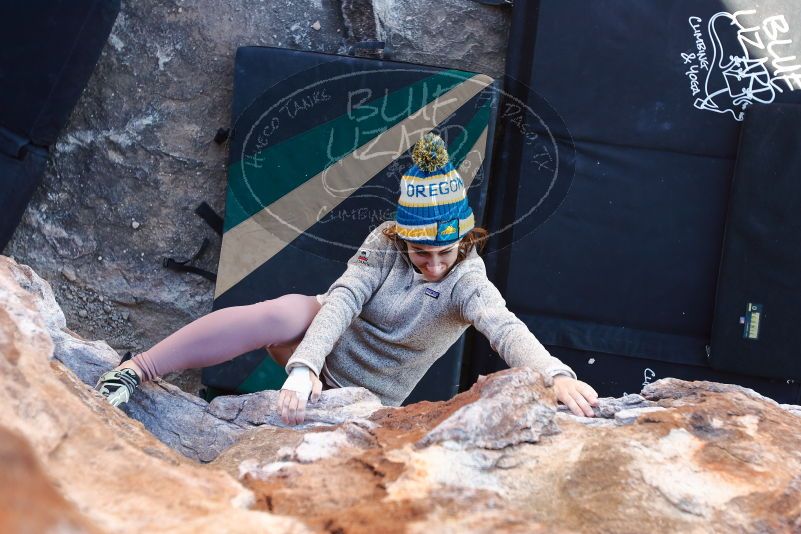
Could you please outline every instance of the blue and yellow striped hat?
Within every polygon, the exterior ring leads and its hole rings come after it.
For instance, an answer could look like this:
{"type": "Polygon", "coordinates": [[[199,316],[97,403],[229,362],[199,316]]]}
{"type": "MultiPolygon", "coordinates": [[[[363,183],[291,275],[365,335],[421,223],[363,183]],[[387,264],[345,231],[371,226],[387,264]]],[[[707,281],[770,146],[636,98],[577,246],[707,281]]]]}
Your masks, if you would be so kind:
{"type": "Polygon", "coordinates": [[[428,133],[416,143],[412,150],[412,158],[414,163],[401,179],[401,188],[396,217],[396,230],[398,235],[405,240],[424,245],[442,246],[454,243],[470,231],[475,226],[473,213],[467,201],[465,184],[450,161],[444,141],[436,134],[428,133]]]}

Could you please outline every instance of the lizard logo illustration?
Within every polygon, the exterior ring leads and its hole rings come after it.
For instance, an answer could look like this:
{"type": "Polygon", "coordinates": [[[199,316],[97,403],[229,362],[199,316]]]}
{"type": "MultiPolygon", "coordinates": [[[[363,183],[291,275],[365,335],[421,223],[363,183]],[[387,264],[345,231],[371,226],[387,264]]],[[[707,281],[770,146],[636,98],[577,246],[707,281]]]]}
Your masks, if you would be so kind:
{"type": "Polygon", "coordinates": [[[702,18],[690,16],[689,23],[694,32],[696,52],[680,54],[687,64],[694,62],[686,73],[691,81],[691,91],[696,98],[693,105],[698,109],[723,114],[730,114],[736,121],[742,121],[747,108],[756,103],[770,103],[785,90],[795,90],[801,87],[801,74],[796,73],[801,67],[794,62],[796,56],[781,55],[793,41],[779,38],[790,31],[784,15],[773,15],[763,20],[761,25],[745,25],[741,22],[745,16],[754,16],[757,10],[746,10],[732,13],[718,12],[711,16],[706,25],[707,33],[703,33],[702,18]],[[706,74],[702,87],[699,81],[704,70],[706,74]]]}
{"type": "Polygon", "coordinates": [[[705,85],[705,97],[696,99],[694,106],[699,109],[722,113],[731,113],[736,120],[741,121],[746,108],[755,102],[770,103],[775,99],[776,92],[772,84],[772,76],[766,66],[764,59],[750,57],[749,49],[732,29],[746,30],[733,15],[726,12],[720,12],[711,17],[708,24],[708,30],[713,50],[713,55],[705,85]]]}

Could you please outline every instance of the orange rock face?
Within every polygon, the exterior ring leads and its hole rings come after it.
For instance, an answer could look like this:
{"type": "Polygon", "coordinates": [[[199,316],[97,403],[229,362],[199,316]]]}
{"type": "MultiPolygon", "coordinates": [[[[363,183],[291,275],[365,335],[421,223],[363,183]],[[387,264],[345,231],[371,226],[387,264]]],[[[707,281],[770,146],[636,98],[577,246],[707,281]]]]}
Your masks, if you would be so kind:
{"type": "MultiPolygon", "coordinates": [[[[25,437],[30,448],[11,440],[2,448],[21,462],[3,476],[27,473],[33,476],[28,486],[21,485],[19,496],[28,496],[27,506],[3,514],[4,520],[20,522],[28,512],[52,507],[53,514],[86,530],[125,532],[196,532],[206,529],[231,532],[278,531],[301,532],[307,531],[299,522],[248,509],[253,501],[253,495],[227,473],[190,462],[158,441],[139,423],[109,405],[61,364],[51,359],[54,350],[52,318],[42,317],[43,302],[53,298],[48,286],[28,269],[0,255],[0,427],[25,437]]],[[[42,515],[33,526],[47,523],[53,516],[42,515]]],[[[4,486],[4,491],[16,492],[17,488],[4,486]]]]}
{"type": "Polygon", "coordinates": [[[517,374],[516,389],[506,390],[508,405],[514,413],[515,393],[527,390],[551,403],[539,380],[525,385],[525,373],[512,370],[498,373],[446,403],[426,403],[378,412],[360,425],[371,439],[338,439],[345,427],[319,432],[332,434],[328,439],[307,437],[285,451],[281,462],[249,463],[242,478],[255,492],[259,506],[277,513],[301,517],[317,531],[385,532],[434,531],[445,528],[485,532],[509,531],[582,532],[801,532],[801,419],[766,399],[735,386],[664,379],[645,390],[640,415],[621,425],[613,419],[589,420],[552,412],[554,427],[536,442],[527,439],[501,450],[470,446],[471,436],[430,446],[420,446],[443,427],[483,402],[482,384],[501,382],[517,374]],[[304,444],[322,449],[325,443],[341,444],[326,456],[309,459],[304,444]]]}
{"type": "MultiPolygon", "coordinates": [[[[514,369],[495,373],[449,401],[382,409],[365,389],[326,390],[320,403],[309,408],[309,423],[297,428],[285,428],[274,415],[275,391],[220,399],[209,405],[161,382],[145,385],[132,401],[128,414],[141,418],[146,426],[104,403],[76,374],[89,383],[111,364],[104,344],[80,340],[65,330],[46,283],[26,268],[0,256],[0,425],[25,438],[0,451],[17,461],[32,483],[24,488],[31,507],[51,510],[78,530],[149,531],[392,532],[624,532],[801,532],[801,408],[780,405],[745,388],[723,384],[664,379],[647,386],[641,394],[601,400],[595,418],[578,418],[556,406],[552,390],[530,369],[514,369]],[[175,445],[181,456],[163,444],[175,445]]],[[[19,521],[19,514],[5,514],[0,521],[19,521]]],[[[43,526],[53,518],[42,514],[43,526]]]]}
{"type": "Polygon", "coordinates": [[[3,467],[0,471],[0,500],[3,504],[0,508],[0,532],[19,533],[58,532],[91,533],[101,532],[78,512],[75,507],[64,498],[44,472],[29,445],[23,438],[0,426],[0,463],[3,467]]]}

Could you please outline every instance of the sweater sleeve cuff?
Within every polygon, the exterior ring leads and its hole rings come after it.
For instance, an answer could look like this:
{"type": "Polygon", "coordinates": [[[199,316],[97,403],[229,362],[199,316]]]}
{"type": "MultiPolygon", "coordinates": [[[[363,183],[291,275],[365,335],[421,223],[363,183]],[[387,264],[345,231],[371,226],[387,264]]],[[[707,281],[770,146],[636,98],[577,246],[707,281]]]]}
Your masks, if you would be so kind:
{"type": "Polygon", "coordinates": [[[285,367],[285,371],[290,374],[293,368],[300,367],[306,367],[312,371],[319,380],[320,370],[315,367],[311,362],[302,358],[291,358],[285,367]]]}
{"type": "Polygon", "coordinates": [[[547,373],[550,378],[554,378],[556,376],[561,375],[565,375],[577,380],[577,375],[570,368],[566,367],[557,367],[550,369],[547,373]]]}

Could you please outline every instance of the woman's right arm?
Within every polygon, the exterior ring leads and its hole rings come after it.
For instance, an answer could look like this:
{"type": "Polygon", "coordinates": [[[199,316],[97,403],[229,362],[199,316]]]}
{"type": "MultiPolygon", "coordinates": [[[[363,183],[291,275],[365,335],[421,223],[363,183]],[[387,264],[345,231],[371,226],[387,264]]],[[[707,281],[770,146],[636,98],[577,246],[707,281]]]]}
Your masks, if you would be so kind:
{"type": "Polygon", "coordinates": [[[380,227],[371,233],[356,253],[349,261],[345,273],[334,282],[328,292],[324,303],[316,315],[286,366],[289,377],[279,393],[277,409],[283,421],[287,424],[293,425],[302,423],[305,418],[305,407],[311,391],[312,398],[320,396],[319,376],[325,359],[353,319],[380,286],[388,274],[393,258],[388,258],[388,251],[392,245],[382,233],[380,227]],[[315,384],[312,374],[318,379],[315,384]]]}
{"type": "Polygon", "coordinates": [[[311,369],[318,378],[325,359],[352,321],[361,311],[363,304],[369,300],[385,279],[391,266],[387,260],[387,253],[391,244],[378,228],[371,233],[353,257],[349,260],[347,269],[332,285],[327,293],[325,301],[310,325],[303,339],[286,365],[286,369],[289,374],[292,368],[302,365],[311,369]]]}

